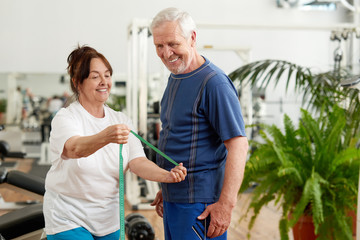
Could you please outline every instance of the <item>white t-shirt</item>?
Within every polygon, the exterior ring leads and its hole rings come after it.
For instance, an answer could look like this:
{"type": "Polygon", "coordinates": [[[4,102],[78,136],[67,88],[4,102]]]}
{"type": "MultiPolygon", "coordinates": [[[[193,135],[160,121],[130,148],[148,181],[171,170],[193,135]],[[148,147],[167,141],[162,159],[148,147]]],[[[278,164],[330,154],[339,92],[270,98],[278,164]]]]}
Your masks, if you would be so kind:
{"type": "MultiPolygon", "coordinates": [[[[119,124],[126,124],[132,129],[131,120],[121,112],[117,112],[105,106],[105,118],[96,118],[87,112],[79,102],[74,102],[68,108],[63,108],[57,113],[52,121],[52,130],[50,136],[50,156],[52,160],[52,165],[46,177],[45,184],[46,192],[44,198],[44,206],[45,228],[47,234],[53,234],[79,227],[84,227],[96,236],[103,236],[118,230],[120,225],[119,220],[119,144],[110,143],[91,155],[87,157],[76,159],[64,159],[61,157],[65,142],[72,136],[88,136],[96,134],[110,125],[119,124]]],[[[128,164],[132,159],[145,156],[141,143],[133,134],[129,134],[128,144],[123,145],[122,153],[125,171],[128,164]]]]}

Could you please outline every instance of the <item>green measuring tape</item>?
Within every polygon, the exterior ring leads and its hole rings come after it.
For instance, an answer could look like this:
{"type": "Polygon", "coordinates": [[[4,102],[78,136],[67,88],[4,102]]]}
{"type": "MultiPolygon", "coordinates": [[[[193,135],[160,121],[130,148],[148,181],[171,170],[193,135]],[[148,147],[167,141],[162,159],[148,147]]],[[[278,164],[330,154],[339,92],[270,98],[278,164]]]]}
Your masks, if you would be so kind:
{"type": "Polygon", "coordinates": [[[125,218],[124,199],[124,188],[123,169],[123,163],[122,150],[123,144],[120,144],[120,157],[119,176],[119,194],[120,206],[119,210],[120,218],[120,240],[125,240],[125,218]]]}
{"type": "MultiPolygon", "coordinates": [[[[120,154],[119,175],[119,194],[120,206],[119,210],[120,218],[120,240],[125,240],[125,219],[124,198],[124,193],[123,164],[122,150],[123,144],[120,144],[120,154]]],[[[168,156],[162,152],[157,148],[140,136],[136,133],[131,130],[130,132],[140,140],[156,152],[158,153],[172,163],[177,166],[180,165],[177,163],[168,156]]]]}
{"type": "Polygon", "coordinates": [[[130,132],[134,135],[140,140],[156,152],[158,153],[172,163],[177,166],[179,165],[178,163],[173,160],[168,156],[162,152],[150,143],[144,139],[136,133],[131,130],[130,132]]]}

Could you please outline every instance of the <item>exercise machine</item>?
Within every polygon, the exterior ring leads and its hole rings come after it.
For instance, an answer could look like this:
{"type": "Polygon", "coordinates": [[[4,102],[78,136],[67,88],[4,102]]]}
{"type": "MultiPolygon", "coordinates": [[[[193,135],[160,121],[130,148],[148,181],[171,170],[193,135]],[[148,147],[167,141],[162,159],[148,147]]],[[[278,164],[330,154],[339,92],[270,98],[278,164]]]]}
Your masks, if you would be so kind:
{"type": "MultiPolygon", "coordinates": [[[[24,158],[26,154],[22,152],[11,152],[10,146],[8,142],[1,140],[0,141],[0,166],[6,168],[16,168],[17,162],[6,162],[5,164],[5,158],[24,158]]],[[[24,207],[24,204],[28,204],[31,202],[15,202],[17,203],[11,202],[6,202],[2,197],[0,193],[0,209],[3,210],[10,210],[24,207]]],[[[0,131],[4,130],[6,126],[2,125],[0,127],[0,131]]]]}
{"type": "Polygon", "coordinates": [[[17,158],[24,158],[26,154],[24,150],[23,142],[24,138],[24,133],[19,127],[15,126],[9,126],[5,127],[5,125],[1,125],[0,130],[0,139],[1,143],[5,144],[4,148],[2,148],[2,155],[6,154],[7,155],[2,157],[17,158]]]}
{"type": "MultiPolygon", "coordinates": [[[[0,167],[7,168],[16,168],[17,162],[4,162],[6,157],[7,158],[24,158],[26,154],[22,152],[11,152],[10,146],[8,142],[1,140],[0,141],[0,167]]],[[[34,203],[36,202],[29,202],[31,201],[25,202],[6,202],[2,197],[0,193],[0,209],[3,210],[11,210],[24,207],[25,205],[34,203]]],[[[5,129],[4,125],[0,125],[0,131],[4,130],[5,129]]]]}
{"type": "MultiPolygon", "coordinates": [[[[26,153],[19,151],[11,151],[10,146],[10,145],[7,141],[1,140],[0,141],[0,160],[3,161],[4,161],[5,157],[12,158],[24,158],[26,155],[26,153]]],[[[0,125],[0,132],[4,133],[3,130],[5,130],[5,126],[4,125],[0,125]]],[[[3,138],[7,135],[3,135],[2,138],[3,138]]]]}
{"type": "Polygon", "coordinates": [[[10,150],[10,146],[7,141],[0,140],[0,157],[1,161],[4,161],[6,157],[7,158],[24,158],[26,155],[26,153],[22,152],[11,152],[10,150]]]}

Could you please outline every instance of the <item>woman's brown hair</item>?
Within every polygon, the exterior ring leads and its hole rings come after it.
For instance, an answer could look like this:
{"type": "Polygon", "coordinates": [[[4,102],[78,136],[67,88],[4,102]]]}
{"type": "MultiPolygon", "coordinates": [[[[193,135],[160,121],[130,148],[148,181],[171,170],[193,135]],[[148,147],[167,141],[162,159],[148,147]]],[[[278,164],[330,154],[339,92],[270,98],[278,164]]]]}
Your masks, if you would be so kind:
{"type": "Polygon", "coordinates": [[[108,61],[102,54],[98,52],[93,48],[83,45],[85,46],[79,46],[71,52],[67,59],[68,66],[67,70],[71,80],[71,88],[77,99],[79,95],[78,89],[77,87],[82,84],[85,79],[88,78],[90,71],[90,63],[93,58],[100,58],[109,70],[112,77],[113,71],[111,66],[108,61]]]}

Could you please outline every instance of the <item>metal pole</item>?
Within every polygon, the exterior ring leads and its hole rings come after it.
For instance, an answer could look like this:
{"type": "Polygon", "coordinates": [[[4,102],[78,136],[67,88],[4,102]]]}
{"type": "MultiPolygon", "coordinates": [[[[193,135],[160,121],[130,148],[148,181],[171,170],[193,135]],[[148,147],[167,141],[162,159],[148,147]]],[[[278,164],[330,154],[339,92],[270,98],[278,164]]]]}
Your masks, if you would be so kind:
{"type": "Polygon", "coordinates": [[[147,46],[148,34],[148,28],[144,26],[139,34],[139,62],[138,60],[139,66],[139,121],[139,132],[141,132],[146,139],[147,137],[147,105],[148,92],[147,69],[147,63],[148,53],[147,55],[148,50],[147,46]]]}

